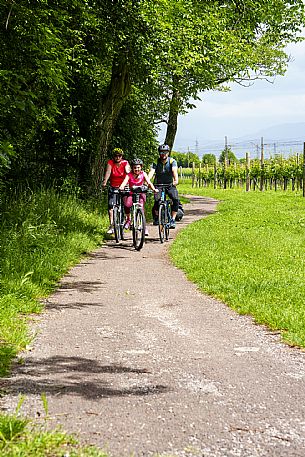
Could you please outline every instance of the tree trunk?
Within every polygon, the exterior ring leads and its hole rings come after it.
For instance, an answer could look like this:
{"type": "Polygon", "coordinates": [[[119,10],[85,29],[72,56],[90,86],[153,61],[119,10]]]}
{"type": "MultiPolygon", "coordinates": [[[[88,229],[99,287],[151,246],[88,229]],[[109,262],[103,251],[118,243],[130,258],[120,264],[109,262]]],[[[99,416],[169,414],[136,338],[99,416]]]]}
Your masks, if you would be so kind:
{"type": "Polygon", "coordinates": [[[177,131],[178,117],[181,103],[180,98],[180,93],[176,86],[175,82],[179,82],[177,78],[173,77],[173,90],[171,99],[170,104],[169,115],[166,134],[165,143],[169,145],[170,149],[172,150],[174,144],[175,138],[177,131]]]}
{"type": "Polygon", "coordinates": [[[98,144],[96,152],[92,158],[91,165],[91,171],[94,188],[96,190],[98,189],[104,173],[105,161],[110,142],[111,142],[114,128],[122,107],[131,90],[131,85],[126,57],[122,57],[117,61],[113,63],[111,80],[107,94],[103,99],[100,106],[99,116],[97,124],[98,132],[98,144]]]}

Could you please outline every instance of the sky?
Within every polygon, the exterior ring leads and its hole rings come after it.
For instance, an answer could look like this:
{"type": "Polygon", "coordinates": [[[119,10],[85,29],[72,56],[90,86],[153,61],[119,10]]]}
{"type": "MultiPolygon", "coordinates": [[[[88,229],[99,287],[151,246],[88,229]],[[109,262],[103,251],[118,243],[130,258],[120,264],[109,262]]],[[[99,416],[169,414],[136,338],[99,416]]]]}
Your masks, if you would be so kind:
{"type": "MultiPolygon", "coordinates": [[[[253,135],[273,126],[284,124],[305,122],[305,41],[289,45],[287,51],[292,59],[284,76],[277,76],[272,84],[266,81],[257,81],[250,87],[244,87],[233,83],[231,92],[222,92],[212,91],[202,94],[200,102],[195,102],[197,107],[178,119],[178,129],[174,146],[174,150],[179,151],[189,150],[195,152],[209,144],[211,140],[217,140],[223,144],[226,136],[229,143],[246,135],[253,135]]],[[[165,133],[161,132],[159,138],[161,143],[165,133]]]]}

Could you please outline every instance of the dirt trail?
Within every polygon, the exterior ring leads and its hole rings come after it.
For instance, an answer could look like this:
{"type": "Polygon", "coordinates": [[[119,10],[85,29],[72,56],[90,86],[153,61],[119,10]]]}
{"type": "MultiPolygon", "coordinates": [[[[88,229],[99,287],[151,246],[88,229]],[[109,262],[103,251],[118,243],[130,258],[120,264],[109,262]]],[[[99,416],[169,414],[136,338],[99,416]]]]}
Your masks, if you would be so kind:
{"type": "MultiPolygon", "coordinates": [[[[83,442],[95,444],[107,450],[114,457],[163,455],[196,457],[252,456],[305,456],[305,353],[281,344],[278,336],[254,324],[250,318],[239,316],[223,304],[200,293],[196,287],[186,279],[183,273],[170,264],[167,254],[168,243],[161,246],[158,240],[156,227],[150,227],[150,236],[142,251],[136,253],[131,246],[131,238],[120,245],[110,241],[77,266],[63,279],[57,292],[49,298],[46,313],[37,319],[36,327],[39,332],[31,350],[24,355],[24,364],[16,367],[11,378],[7,382],[10,393],[2,402],[2,409],[13,410],[20,392],[28,396],[22,411],[32,416],[44,415],[41,397],[43,391],[47,395],[52,426],[59,423],[69,432],[76,432],[83,442]]],[[[192,196],[190,204],[185,206],[186,214],[179,228],[214,211],[217,203],[212,200],[192,196]]]]}

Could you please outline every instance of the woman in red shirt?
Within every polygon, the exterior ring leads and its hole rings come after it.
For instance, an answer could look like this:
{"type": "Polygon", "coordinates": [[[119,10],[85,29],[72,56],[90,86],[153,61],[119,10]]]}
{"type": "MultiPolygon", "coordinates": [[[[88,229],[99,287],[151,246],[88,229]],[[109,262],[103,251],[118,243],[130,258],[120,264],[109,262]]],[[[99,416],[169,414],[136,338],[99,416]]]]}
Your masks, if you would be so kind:
{"type": "MultiPolygon", "coordinates": [[[[106,170],[102,184],[103,187],[105,187],[108,181],[110,182],[110,186],[108,192],[108,209],[110,225],[107,234],[113,234],[113,212],[114,196],[113,189],[118,189],[126,176],[130,171],[130,167],[128,161],[123,159],[123,150],[119,148],[115,148],[113,151],[113,159],[110,159],[107,164],[106,170]]],[[[125,207],[126,220],[130,220],[130,208],[125,207]]]]}

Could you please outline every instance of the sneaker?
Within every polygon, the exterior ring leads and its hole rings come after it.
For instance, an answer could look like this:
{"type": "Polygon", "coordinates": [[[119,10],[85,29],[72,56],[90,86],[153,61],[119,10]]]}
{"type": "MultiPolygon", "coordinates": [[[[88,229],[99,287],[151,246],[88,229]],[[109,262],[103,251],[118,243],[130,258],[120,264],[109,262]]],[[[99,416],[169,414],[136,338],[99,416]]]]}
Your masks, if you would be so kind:
{"type": "Polygon", "coordinates": [[[131,225],[131,223],[130,219],[127,219],[124,225],[124,229],[127,230],[129,230],[131,225]]]}
{"type": "Polygon", "coordinates": [[[154,218],[153,221],[153,225],[156,226],[159,224],[158,219],[159,218],[154,218]]]}
{"type": "Polygon", "coordinates": [[[148,228],[146,226],[145,231],[145,236],[149,236],[148,228]]]}
{"type": "Polygon", "coordinates": [[[171,229],[175,229],[176,227],[175,220],[173,219],[170,220],[169,228],[171,229]]]}
{"type": "Polygon", "coordinates": [[[106,233],[109,234],[113,234],[114,232],[113,226],[111,225],[110,225],[106,233]]]}

